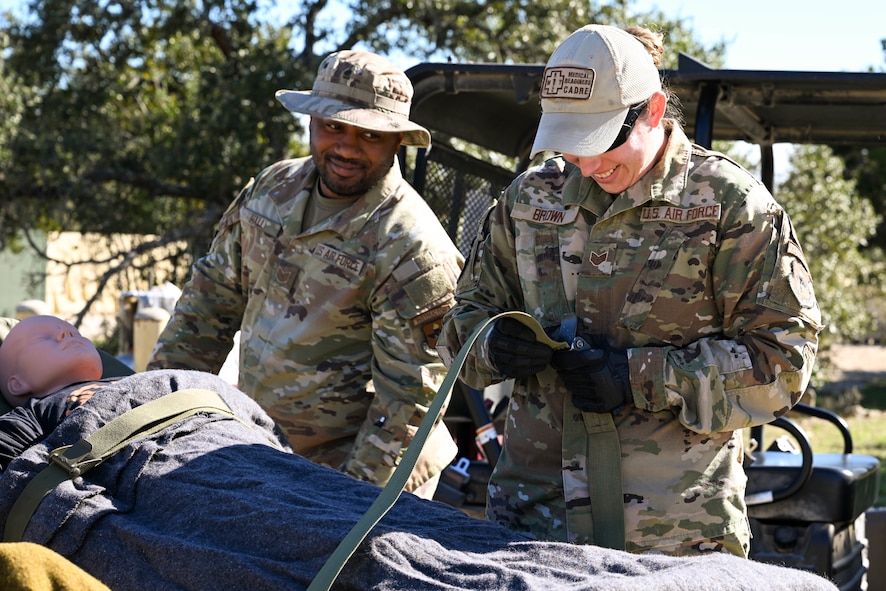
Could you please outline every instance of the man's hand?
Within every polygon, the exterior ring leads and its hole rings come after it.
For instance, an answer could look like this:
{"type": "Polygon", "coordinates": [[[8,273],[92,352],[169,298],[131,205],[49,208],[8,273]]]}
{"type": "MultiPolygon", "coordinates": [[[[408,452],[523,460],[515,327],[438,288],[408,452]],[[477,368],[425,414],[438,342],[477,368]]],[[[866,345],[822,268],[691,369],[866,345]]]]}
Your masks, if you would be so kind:
{"type": "Polygon", "coordinates": [[[629,376],[629,365],[626,352],[611,349],[607,344],[599,348],[591,348],[585,339],[579,337],[576,341],[576,348],[554,352],[550,363],[557,371],[573,398],[573,404],[582,411],[601,413],[618,411],[627,404],[633,404],[633,396],[631,390],[629,376]]]}
{"type": "Polygon", "coordinates": [[[524,378],[535,374],[546,368],[551,361],[553,350],[548,345],[538,342],[533,331],[518,320],[508,317],[504,317],[495,321],[488,335],[486,344],[488,360],[497,371],[509,378],[524,378]]]}

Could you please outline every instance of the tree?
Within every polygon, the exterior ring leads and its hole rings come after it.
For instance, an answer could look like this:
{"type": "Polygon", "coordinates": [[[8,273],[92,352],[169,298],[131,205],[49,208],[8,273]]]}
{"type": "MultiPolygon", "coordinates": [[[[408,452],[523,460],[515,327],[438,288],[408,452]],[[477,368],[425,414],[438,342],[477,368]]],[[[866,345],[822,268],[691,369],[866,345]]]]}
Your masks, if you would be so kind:
{"type": "MultiPolygon", "coordinates": [[[[859,193],[871,201],[877,211],[886,211],[886,148],[874,146],[859,147],[851,146],[842,146],[835,148],[835,153],[843,158],[846,165],[844,172],[844,176],[855,180],[859,193]]],[[[881,219],[870,245],[882,250],[886,249],[886,220],[881,219]]],[[[886,37],[880,41],[886,59],[886,37]]],[[[883,71],[882,64],[879,71],[883,71]]]]}
{"type": "Polygon", "coordinates": [[[178,228],[169,238],[205,245],[214,222],[255,164],[275,160],[288,151],[292,134],[300,129],[298,121],[274,103],[274,90],[291,85],[300,86],[311,77],[294,67],[284,33],[252,21],[252,2],[208,3],[140,0],[122,3],[37,0],[29,5],[36,19],[10,24],[5,73],[23,104],[14,129],[5,136],[6,156],[0,165],[5,203],[2,231],[8,237],[25,224],[48,230],[61,228],[102,233],[165,233],[178,228]]]}
{"type": "MultiPolygon", "coordinates": [[[[717,66],[724,46],[706,49],[693,41],[691,30],[663,18],[660,13],[630,14],[628,0],[600,3],[575,0],[447,0],[352,0],[331,19],[335,7],[326,0],[307,0],[294,10],[289,22],[270,22],[255,0],[29,0],[25,19],[0,22],[5,49],[0,62],[0,81],[6,117],[0,128],[0,190],[4,204],[0,219],[0,248],[24,245],[21,229],[82,231],[104,236],[121,233],[157,235],[153,244],[186,245],[169,251],[177,270],[172,280],[180,284],[187,278],[189,259],[205,251],[221,213],[252,174],[277,159],[306,154],[302,125],[273,99],[277,88],[309,88],[320,60],[329,51],[360,46],[385,54],[401,52],[419,61],[432,58],[466,61],[544,62],[557,43],[581,23],[638,24],[660,27],[668,37],[670,68],[680,49],[717,66]]],[[[110,274],[134,268],[144,276],[134,252],[112,252],[110,274]]]]}
{"type": "MultiPolygon", "coordinates": [[[[834,151],[843,158],[845,165],[844,177],[855,181],[858,192],[872,202],[877,211],[886,211],[886,148],[870,147],[863,148],[849,147],[843,146],[834,151]]],[[[882,250],[886,248],[886,221],[881,219],[870,245],[882,250]]]]}
{"type": "MultiPolygon", "coordinates": [[[[362,44],[384,53],[398,51],[419,59],[441,59],[459,62],[530,63],[544,63],[560,42],[581,25],[594,23],[621,26],[637,24],[659,30],[666,35],[669,53],[663,67],[675,67],[678,52],[683,51],[716,67],[721,64],[725,46],[720,42],[707,49],[693,39],[692,30],[680,22],[669,21],[662,12],[634,13],[631,9],[632,2],[625,0],[601,3],[584,0],[493,0],[489,1],[455,0],[444,2],[433,0],[393,0],[389,2],[378,2],[374,0],[352,0],[348,7],[353,19],[346,29],[349,33],[340,44],[345,47],[362,44]]],[[[309,5],[326,5],[325,0],[320,0],[309,5]]],[[[335,36],[335,31],[327,30],[324,35],[335,36]]]]}
{"type": "Polygon", "coordinates": [[[876,327],[876,319],[869,302],[883,300],[882,283],[885,268],[864,250],[881,220],[870,201],[858,194],[855,181],[843,178],[844,162],[827,146],[802,145],[796,148],[791,157],[791,174],[777,192],[777,199],[789,213],[806,255],[825,326],[820,347],[825,350],[831,342],[845,339],[858,340],[865,338],[876,327]]]}

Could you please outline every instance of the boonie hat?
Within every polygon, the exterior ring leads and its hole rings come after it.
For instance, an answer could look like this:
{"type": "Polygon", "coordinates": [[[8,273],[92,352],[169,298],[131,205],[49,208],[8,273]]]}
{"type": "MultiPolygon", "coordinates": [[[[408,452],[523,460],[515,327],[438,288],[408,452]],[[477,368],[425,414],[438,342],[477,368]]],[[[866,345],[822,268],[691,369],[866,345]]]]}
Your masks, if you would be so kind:
{"type": "Polygon", "coordinates": [[[595,156],[606,152],[619,134],[630,107],[646,100],[662,87],[659,73],[647,49],[634,36],[619,28],[602,25],[587,25],[572,33],[554,52],[545,67],[540,93],[542,114],[531,152],[531,157],[542,151],[552,151],[578,156],[595,156]]]}
{"type": "Polygon", "coordinates": [[[403,145],[429,148],[431,140],[429,130],[409,120],[413,88],[407,76],[384,58],[374,53],[348,50],[343,50],[329,55],[321,63],[311,91],[278,90],[275,95],[278,101],[290,111],[309,115],[379,132],[404,133],[403,145]]]}

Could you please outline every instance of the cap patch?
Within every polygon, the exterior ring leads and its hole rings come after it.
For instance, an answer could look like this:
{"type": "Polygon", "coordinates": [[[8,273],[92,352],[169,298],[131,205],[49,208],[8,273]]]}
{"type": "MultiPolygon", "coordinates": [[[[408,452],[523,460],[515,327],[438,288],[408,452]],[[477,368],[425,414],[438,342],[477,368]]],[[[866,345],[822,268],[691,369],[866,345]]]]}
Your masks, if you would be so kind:
{"type": "Polygon", "coordinates": [[[560,99],[587,100],[591,97],[595,78],[595,70],[588,68],[582,68],[563,66],[547,68],[544,73],[540,97],[544,99],[549,99],[553,98],[560,99]]]}

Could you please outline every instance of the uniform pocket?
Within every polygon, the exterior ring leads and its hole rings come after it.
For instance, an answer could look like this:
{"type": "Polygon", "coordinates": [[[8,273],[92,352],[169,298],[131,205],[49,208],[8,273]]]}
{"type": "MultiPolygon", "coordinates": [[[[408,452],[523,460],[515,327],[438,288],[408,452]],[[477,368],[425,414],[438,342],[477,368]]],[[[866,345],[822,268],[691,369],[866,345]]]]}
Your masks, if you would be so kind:
{"type": "Polygon", "coordinates": [[[664,342],[680,345],[696,338],[702,328],[708,329],[719,322],[719,316],[713,296],[710,274],[712,247],[710,243],[689,236],[679,229],[671,228],[648,255],[634,283],[625,296],[625,302],[620,320],[629,330],[638,331],[664,342]]]}
{"type": "Polygon", "coordinates": [[[515,241],[518,271],[525,311],[535,316],[543,312],[544,316],[537,318],[543,326],[558,325],[563,315],[571,311],[567,304],[561,268],[561,253],[559,237],[556,229],[544,227],[523,232],[518,235],[515,241]]]}

